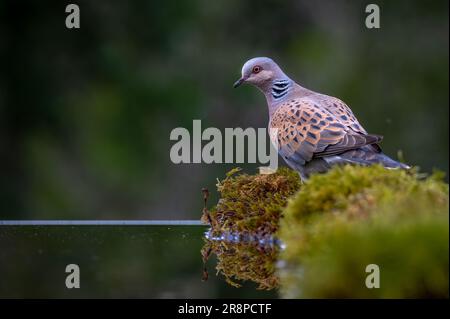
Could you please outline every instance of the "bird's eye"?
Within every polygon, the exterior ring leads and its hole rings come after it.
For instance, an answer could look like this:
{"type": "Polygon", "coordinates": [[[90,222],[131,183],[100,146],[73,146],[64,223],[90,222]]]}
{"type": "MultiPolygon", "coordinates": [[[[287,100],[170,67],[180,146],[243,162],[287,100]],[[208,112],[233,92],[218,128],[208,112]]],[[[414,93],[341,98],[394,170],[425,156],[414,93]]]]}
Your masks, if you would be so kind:
{"type": "Polygon", "coordinates": [[[252,72],[256,74],[260,72],[262,69],[260,66],[254,66],[252,70],[252,72]]]}

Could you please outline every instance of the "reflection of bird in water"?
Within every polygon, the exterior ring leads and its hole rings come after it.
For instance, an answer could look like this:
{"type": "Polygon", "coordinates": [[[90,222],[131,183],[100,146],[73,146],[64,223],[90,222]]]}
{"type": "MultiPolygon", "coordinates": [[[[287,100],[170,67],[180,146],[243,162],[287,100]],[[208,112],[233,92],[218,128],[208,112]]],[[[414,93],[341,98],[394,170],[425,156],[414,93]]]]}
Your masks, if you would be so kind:
{"type": "Polygon", "coordinates": [[[368,134],[358,121],[349,107],[343,102],[337,98],[314,92],[299,85],[289,78],[272,59],[263,57],[258,57],[247,61],[242,68],[242,76],[233,86],[237,87],[243,83],[251,83],[261,90],[265,95],[269,110],[269,131],[272,141],[278,148],[279,153],[290,167],[298,171],[303,180],[309,177],[311,173],[327,171],[333,164],[358,164],[363,165],[380,164],[387,168],[409,168],[409,166],[394,160],[382,153],[381,149],[378,143],[382,140],[381,136],[368,134]]]}

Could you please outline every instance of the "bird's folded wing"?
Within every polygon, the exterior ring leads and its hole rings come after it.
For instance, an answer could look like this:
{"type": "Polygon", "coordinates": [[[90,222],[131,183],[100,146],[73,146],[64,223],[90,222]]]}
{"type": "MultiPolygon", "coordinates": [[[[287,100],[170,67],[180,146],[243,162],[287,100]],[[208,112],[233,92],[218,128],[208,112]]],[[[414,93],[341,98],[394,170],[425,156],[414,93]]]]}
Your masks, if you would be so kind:
{"type": "Polygon", "coordinates": [[[364,134],[368,134],[365,130],[360,124],[354,115],[352,111],[344,102],[337,98],[329,96],[325,96],[325,98],[321,101],[321,105],[325,108],[342,124],[346,126],[357,133],[364,134]]]}
{"type": "Polygon", "coordinates": [[[287,159],[302,165],[314,158],[339,154],[349,150],[356,149],[366,145],[370,145],[381,141],[382,137],[374,135],[366,135],[355,132],[348,127],[342,124],[330,113],[309,103],[304,104],[291,102],[281,106],[273,115],[270,124],[270,129],[276,131],[277,142],[280,154],[287,159]]]}
{"type": "Polygon", "coordinates": [[[338,155],[350,150],[356,149],[366,145],[370,145],[378,143],[382,141],[382,136],[375,135],[345,134],[341,140],[337,143],[332,145],[328,145],[323,151],[315,152],[313,155],[314,158],[318,158],[326,156],[338,155]]]}

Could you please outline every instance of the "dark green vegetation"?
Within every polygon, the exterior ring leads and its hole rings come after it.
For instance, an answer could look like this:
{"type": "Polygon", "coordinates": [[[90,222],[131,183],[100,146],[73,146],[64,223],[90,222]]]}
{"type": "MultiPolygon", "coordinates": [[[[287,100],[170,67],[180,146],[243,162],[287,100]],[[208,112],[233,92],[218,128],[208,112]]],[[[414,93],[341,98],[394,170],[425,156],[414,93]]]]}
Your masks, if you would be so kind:
{"type": "Polygon", "coordinates": [[[330,297],[370,297],[393,298],[448,297],[449,241],[449,221],[448,216],[449,202],[448,185],[442,181],[441,174],[435,174],[426,178],[415,173],[398,170],[387,170],[381,167],[348,167],[336,168],[327,174],[314,176],[293,198],[284,212],[284,217],[281,221],[279,236],[287,246],[280,257],[288,264],[280,271],[282,296],[315,298],[330,297]],[[370,263],[380,266],[380,289],[369,289],[365,286],[366,268],[370,263]]]}
{"type": "MultiPolygon", "coordinates": [[[[383,147],[388,155],[395,156],[397,149],[403,150],[407,162],[429,172],[435,167],[448,172],[448,96],[448,0],[427,1],[419,0],[404,1],[376,0],[381,9],[381,30],[369,30],[364,27],[366,1],[328,0],[249,0],[90,1],[78,0],[81,12],[81,30],[65,29],[65,2],[2,0],[0,4],[0,55],[3,65],[0,75],[0,218],[114,219],[129,218],[195,218],[201,209],[197,191],[203,187],[213,189],[215,179],[237,165],[174,165],[169,161],[170,131],[179,126],[191,128],[193,119],[202,119],[204,127],[267,127],[266,101],[260,93],[249,87],[233,90],[232,85],[239,75],[242,63],[252,56],[271,56],[298,82],[311,89],[339,97],[348,103],[369,133],[384,135],[383,147]]],[[[256,165],[242,168],[254,170],[256,165]]]]}

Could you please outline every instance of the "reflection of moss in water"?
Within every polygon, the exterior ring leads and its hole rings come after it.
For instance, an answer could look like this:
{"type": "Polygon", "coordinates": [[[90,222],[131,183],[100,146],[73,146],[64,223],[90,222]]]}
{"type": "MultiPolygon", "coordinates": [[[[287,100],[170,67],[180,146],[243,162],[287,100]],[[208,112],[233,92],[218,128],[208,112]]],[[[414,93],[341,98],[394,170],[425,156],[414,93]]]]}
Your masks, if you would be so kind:
{"type": "Polygon", "coordinates": [[[202,255],[205,263],[211,253],[217,255],[217,264],[216,266],[217,274],[222,274],[230,285],[238,288],[242,285],[236,281],[252,281],[258,284],[258,289],[272,289],[278,286],[278,278],[275,274],[275,264],[277,256],[277,250],[272,246],[260,246],[254,243],[233,243],[222,241],[207,241],[202,250],[202,255]]]}
{"type": "Polygon", "coordinates": [[[436,174],[426,179],[420,178],[417,174],[399,170],[393,171],[376,166],[368,167],[348,167],[336,168],[326,174],[313,176],[302,188],[288,205],[281,223],[279,234],[286,247],[281,256],[288,264],[280,272],[282,293],[283,297],[380,297],[384,298],[397,297],[448,297],[449,238],[448,215],[448,186],[436,174]],[[365,269],[367,264],[377,264],[380,268],[380,289],[368,289],[365,285],[366,274],[365,269]]]}
{"type": "Polygon", "coordinates": [[[280,168],[275,174],[261,174],[253,175],[241,174],[235,175],[241,170],[237,169],[230,171],[225,179],[219,182],[217,186],[220,193],[221,197],[217,205],[209,212],[201,218],[211,224],[213,230],[219,232],[236,232],[242,234],[248,233],[267,234],[273,234],[278,228],[278,224],[279,218],[283,209],[286,205],[287,199],[295,193],[300,187],[300,180],[297,173],[286,168],[280,168]]]}

